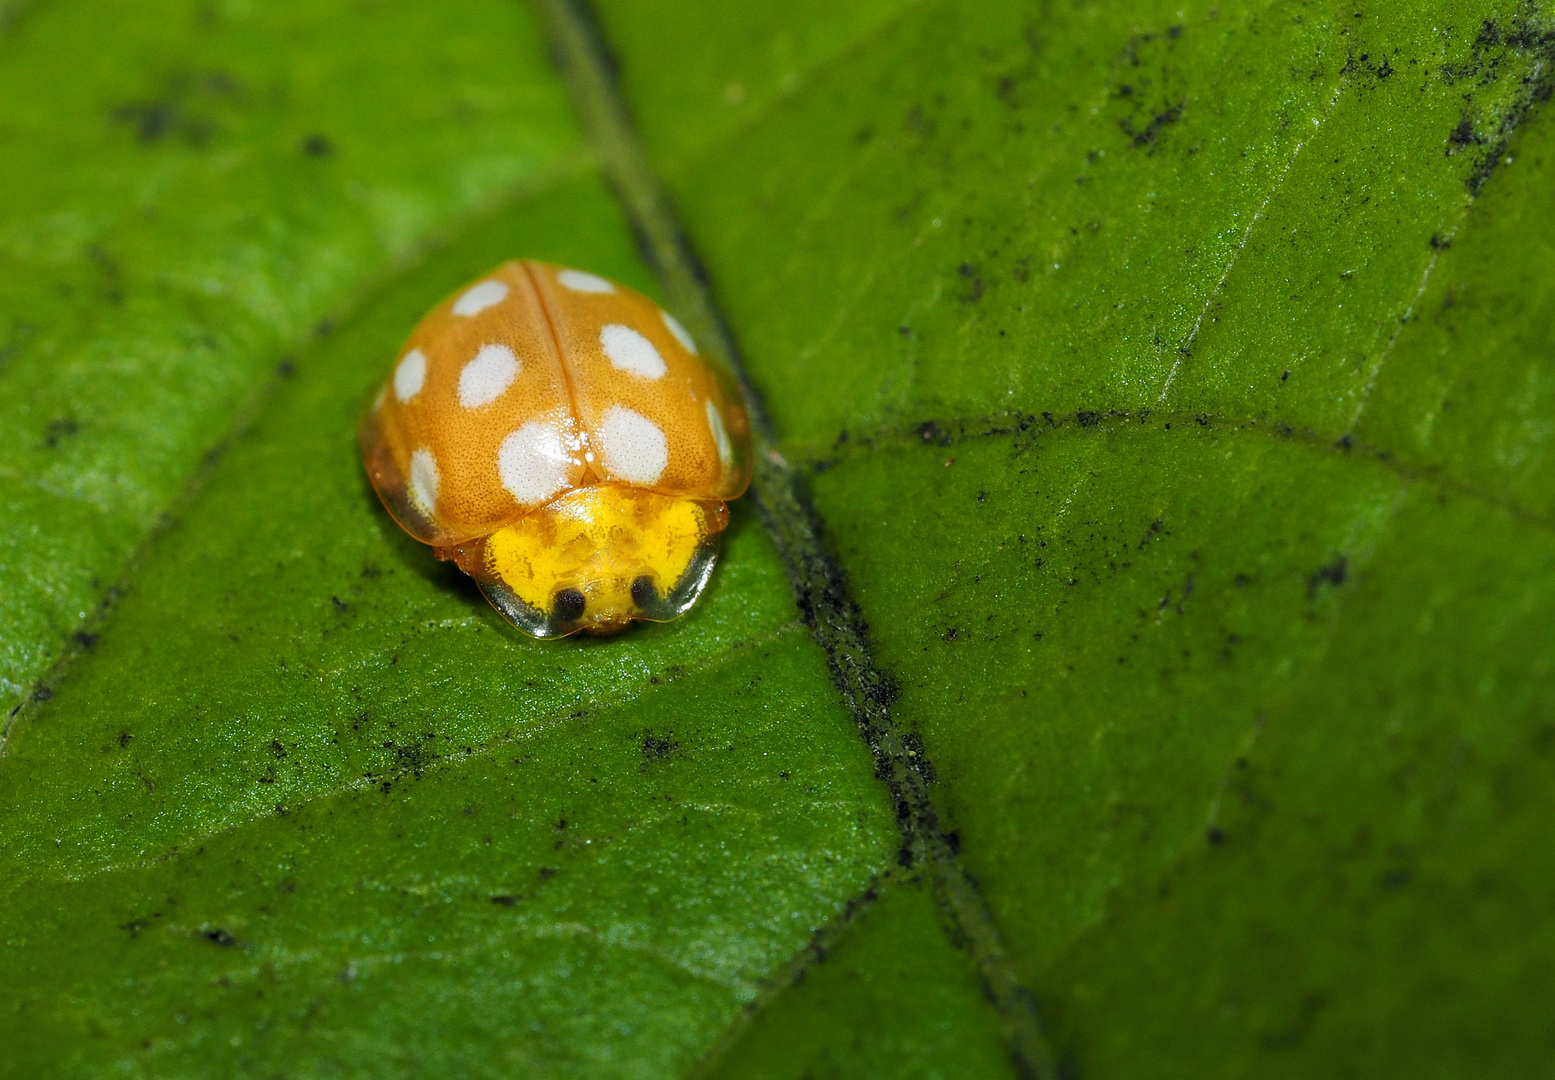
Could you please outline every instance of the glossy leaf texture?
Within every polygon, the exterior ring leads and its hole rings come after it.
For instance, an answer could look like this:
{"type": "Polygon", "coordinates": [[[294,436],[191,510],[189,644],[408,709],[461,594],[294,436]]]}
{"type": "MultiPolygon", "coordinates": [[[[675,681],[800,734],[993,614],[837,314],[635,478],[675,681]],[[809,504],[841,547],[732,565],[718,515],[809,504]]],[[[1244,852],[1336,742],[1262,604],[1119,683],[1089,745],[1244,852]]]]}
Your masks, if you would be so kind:
{"type": "MultiPolygon", "coordinates": [[[[649,157],[681,215],[776,429],[778,452],[801,468],[950,842],[1062,1060],[1084,1076],[1543,1075],[1552,1045],[1555,771],[1555,171],[1555,16],[1529,0],[1398,2],[737,4],[600,0],[597,19],[649,157]]],[[[1010,1077],[1017,1074],[959,928],[903,845],[889,794],[802,618],[759,514],[740,501],[709,593],[683,621],[594,642],[523,640],[378,508],[354,454],[355,416],[411,325],[448,291],[508,257],[571,263],[656,293],[528,8],[486,0],[418,5],[34,2],[10,7],[0,32],[0,408],[1,412],[0,669],[13,718],[0,759],[0,1076],[1010,1077]]]]}

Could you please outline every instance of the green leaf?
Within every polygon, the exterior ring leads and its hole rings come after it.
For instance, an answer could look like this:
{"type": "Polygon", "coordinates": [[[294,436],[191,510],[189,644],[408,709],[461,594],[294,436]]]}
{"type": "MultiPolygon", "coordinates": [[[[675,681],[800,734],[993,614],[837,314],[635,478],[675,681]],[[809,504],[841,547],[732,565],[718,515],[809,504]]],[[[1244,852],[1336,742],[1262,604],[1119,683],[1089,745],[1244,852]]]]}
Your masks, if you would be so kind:
{"type": "Polygon", "coordinates": [[[576,165],[576,136],[564,97],[546,69],[539,35],[513,6],[460,0],[443,11],[363,12],[351,4],[226,5],[160,2],[115,11],[77,0],[25,9],[0,45],[0,101],[7,103],[0,135],[0,352],[0,396],[8,437],[0,451],[0,497],[13,524],[0,542],[0,691],[8,709],[37,681],[199,468],[203,454],[264,398],[277,367],[437,235],[576,165]]]}
{"type": "Polygon", "coordinates": [[[59,0],[10,7],[0,37],[0,171],[10,195],[0,216],[0,494],[12,525],[0,547],[0,670],[14,715],[0,758],[0,1075],[999,1077],[1042,1072],[1041,1030],[1079,1075],[1523,1075],[1548,1053],[1555,881],[1543,865],[1555,803],[1555,472],[1554,22],[1532,0],[1203,5],[599,3],[598,20],[652,167],[670,193],[777,432],[757,500],[740,500],[710,592],[686,619],[607,640],[525,640],[383,515],[356,461],[354,418],[408,329],[433,302],[500,260],[520,255],[586,266],[678,304],[697,289],[670,263],[651,273],[656,224],[610,146],[590,154],[587,70],[549,67],[541,20],[490,0],[412,7],[152,3],[130,11],[59,0]],[[813,543],[783,460],[801,469],[834,563],[813,543]],[[867,654],[838,645],[867,624],[867,654]]]}
{"type": "MultiPolygon", "coordinates": [[[[1555,575],[1551,475],[1555,129],[1548,111],[1555,37],[1537,5],[1438,3],[1427,5],[910,5],[735,136],[690,156],[661,138],[660,157],[791,456],[811,465],[816,502],[868,621],[881,665],[902,680],[898,719],[917,729],[937,775],[935,802],[1063,1053],[1086,1075],[1516,1074],[1544,1052],[1555,946],[1544,917],[1555,883],[1537,854],[1549,846],[1555,575]]],[[[650,53],[645,6],[619,3],[624,82],[649,134],[678,103],[670,83],[739,81],[757,55],[697,74],[700,52],[650,53]]]]}

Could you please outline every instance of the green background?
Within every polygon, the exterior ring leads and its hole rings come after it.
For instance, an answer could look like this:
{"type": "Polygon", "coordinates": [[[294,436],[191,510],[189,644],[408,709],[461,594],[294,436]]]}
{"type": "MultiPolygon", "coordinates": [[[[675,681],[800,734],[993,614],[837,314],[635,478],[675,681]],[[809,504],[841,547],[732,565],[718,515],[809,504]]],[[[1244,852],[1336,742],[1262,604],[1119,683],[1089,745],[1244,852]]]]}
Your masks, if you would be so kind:
{"type": "MultiPolygon", "coordinates": [[[[1527,0],[1169,4],[601,0],[596,14],[649,159],[685,222],[789,459],[801,469],[896,698],[895,722],[922,743],[936,808],[1065,1067],[1078,1076],[1555,1076],[1555,128],[1555,17],[1527,0]]],[[[1016,1075],[971,960],[921,868],[901,865],[893,807],[749,498],[738,503],[714,583],[690,616],[608,640],[525,639],[384,516],[356,460],[354,419],[419,315],[456,287],[512,256],[568,262],[656,292],[549,56],[540,19],[515,0],[30,2],[0,8],[0,686],[7,718],[0,792],[0,1076],[1005,1077],[1016,1075]]]]}

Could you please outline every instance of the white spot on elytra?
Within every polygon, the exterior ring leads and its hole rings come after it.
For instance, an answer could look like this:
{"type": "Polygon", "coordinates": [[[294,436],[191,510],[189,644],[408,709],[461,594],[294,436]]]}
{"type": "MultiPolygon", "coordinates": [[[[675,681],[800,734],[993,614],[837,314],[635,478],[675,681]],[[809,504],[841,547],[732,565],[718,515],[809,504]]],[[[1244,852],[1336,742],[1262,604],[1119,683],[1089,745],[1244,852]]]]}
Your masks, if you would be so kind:
{"type": "Polygon", "coordinates": [[[705,403],[707,419],[716,447],[720,461],[727,470],[733,463],[733,450],[728,434],[720,413],[712,399],[705,403]]]}
{"type": "Polygon", "coordinates": [[[661,310],[660,314],[665,325],[681,346],[694,355],[699,352],[693,338],[680,322],[668,312],[661,310]]]}
{"type": "Polygon", "coordinates": [[[609,294],[615,292],[615,286],[605,278],[586,272],[573,269],[563,269],[557,275],[558,281],[567,288],[577,292],[601,294],[609,294]]]}
{"type": "Polygon", "coordinates": [[[415,450],[411,456],[409,474],[409,492],[413,501],[421,511],[430,516],[434,513],[439,489],[440,475],[436,461],[429,449],[424,447],[415,450]]]}
{"type": "Polygon", "coordinates": [[[458,393],[460,404],[467,408],[476,408],[492,403],[507,390],[519,374],[520,364],[512,349],[503,344],[488,344],[481,347],[476,356],[465,365],[460,374],[458,393]]]}
{"type": "Polygon", "coordinates": [[[660,379],[667,371],[664,360],[652,343],[637,331],[621,324],[607,324],[600,329],[600,343],[606,355],[616,368],[650,379],[660,379]]]}
{"type": "Polygon", "coordinates": [[[464,292],[456,301],[452,309],[454,314],[466,317],[471,317],[499,303],[507,297],[509,291],[507,285],[498,280],[488,279],[473,286],[464,292]]]}
{"type": "Polygon", "coordinates": [[[426,371],[426,358],[419,349],[413,349],[401,359],[395,370],[393,380],[396,396],[401,403],[407,402],[423,388],[426,371]]]}
{"type": "Polygon", "coordinates": [[[568,484],[571,462],[566,439],[553,423],[545,421],[530,421],[510,434],[503,441],[498,452],[498,469],[502,484],[521,505],[538,505],[550,498],[568,484]]]}
{"type": "Polygon", "coordinates": [[[614,405],[606,411],[599,431],[605,458],[605,464],[612,477],[643,486],[654,484],[659,480],[668,462],[668,446],[665,434],[653,421],[632,410],[614,405]]]}

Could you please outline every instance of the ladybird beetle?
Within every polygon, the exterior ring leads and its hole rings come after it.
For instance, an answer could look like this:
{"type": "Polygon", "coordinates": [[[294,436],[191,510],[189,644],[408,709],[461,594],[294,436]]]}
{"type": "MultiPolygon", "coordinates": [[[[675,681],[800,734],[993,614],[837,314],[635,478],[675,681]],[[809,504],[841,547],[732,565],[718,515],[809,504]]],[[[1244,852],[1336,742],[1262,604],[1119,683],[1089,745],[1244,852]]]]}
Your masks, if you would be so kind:
{"type": "Polygon", "coordinates": [[[360,448],[372,485],[397,524],[476,580],[487,599],[510,622],[539,638],[618,632],[634,620],[669,621],[688,610],[708,582],[729,515],[725,502],[744,493],[751,476],[751,423],[733,386],[699,358],[695,342],[676,319],[644,296],[594,274],[527,260],[506,263],[436,306],[414,329],[359,427],[360,448]]]}

